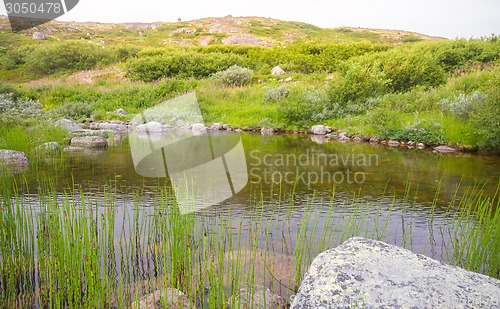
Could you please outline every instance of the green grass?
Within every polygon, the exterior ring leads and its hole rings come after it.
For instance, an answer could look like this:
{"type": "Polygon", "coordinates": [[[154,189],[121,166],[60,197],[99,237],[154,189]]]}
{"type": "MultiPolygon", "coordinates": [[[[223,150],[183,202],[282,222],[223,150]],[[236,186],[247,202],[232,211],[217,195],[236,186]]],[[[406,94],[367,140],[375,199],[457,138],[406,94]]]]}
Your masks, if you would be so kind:
{"type": "MultiPolygon", "coordinates": [[[[127,307],[143,295],[172,286],[184,292],[193,304],[198,303],[200,308],[225,308],[230,301],[232,306],[239,306],[237,298],[230,298],[243,286],[264,285],[286,297],[296,292],[308,266],[319,252],[338,245],[354,235],[390,242],[411,249],[416,220],[422,220],[422,214],[411,209],[419,208],[413,195],[419,191],[408,184],[404,196],[398,198],[390,194],[376,202],[367,202],[355,194],[350,198],[333,196],[328,199],[312,195],[300,205],[301,211],[297,213],[294,192],[282,192],[281,186],[271,188],[272,195],[266,197],[258,188],[250,198],[246,210],[235,210],[229,204],[216,209],[181,216],[171,190],[161,185],[153,190],[140,188],[120,198],[121,190],[108,183],[98,191],[86,192],[79,186],[71,185],[63,191],[55,191],[52,178],[40,178],[36,198],[30,197],[25,177],[10,178],[3,176],[1,180],[0,211],[0,305],[21,307],[35,304],[52,307],[127,307]],[[391,225],[393,220],[402,221],[399,234],[391,225]]],[[[428,226],[428,242],[435,242],[434,235],[441,232],[443,243],[432,243],[443,248],[443,261],[499,278],[499,253],[498,234],[500,211],[498,195],[486,196],[477,185],[457,195],[439,217],[434,215],[439,197],[439,188],[433,204],[424,211],[428,226]]]]}

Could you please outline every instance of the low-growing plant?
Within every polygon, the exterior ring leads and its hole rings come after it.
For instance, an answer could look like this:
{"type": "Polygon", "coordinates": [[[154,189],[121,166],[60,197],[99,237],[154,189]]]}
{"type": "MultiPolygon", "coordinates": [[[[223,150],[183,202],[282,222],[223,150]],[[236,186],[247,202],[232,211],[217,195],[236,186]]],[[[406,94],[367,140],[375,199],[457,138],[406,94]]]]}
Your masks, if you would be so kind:
{"type": "Polygon", "coordinates": [[[68,102],[56,107],[50,110],[47,114],[47,116],[53,119],[59,119],[63,118],[70,119],[76,121],[80,121],[85,119],[90,118],[94,111],[94,107],[92,103],[74,102],[68,102]]]}
{"type": "Polygon", "coordinates": [[[43,114],[42,106],[40,102],[29,99],[16,99],[13,93],[5,93],[0,95],[0,122],[14,123],[25,120],[31,118],[35,118],[43,114]]]}
{"type": "Polygon", "coordinates": [[[226,86],[241,86],[249,84],[251,82],[253,75],[253,71],[247,68],[245,68],[235,65],[234,65],[223,71],[218,72],[213,75],[212,79],[218,84],[226,86]]]}
{"type": "Polygon", "coordinates": [[[448,112],[459,118],[467,120],[471,115],[480,105],[486,98],[485,96],[478,92],[475,92],[469,95],[460,94],[452,99],[444,99],[439,102],[438,101],[438,105],[443,111],[448,112]]]}
{"type": "Polygon", "coordinates": [[[290,94],[290,90],[284,85],[282,85],[276,88],[269,88],[264,95],[264,101],[267,102],[277,102],[287,98],[290,94]]]}

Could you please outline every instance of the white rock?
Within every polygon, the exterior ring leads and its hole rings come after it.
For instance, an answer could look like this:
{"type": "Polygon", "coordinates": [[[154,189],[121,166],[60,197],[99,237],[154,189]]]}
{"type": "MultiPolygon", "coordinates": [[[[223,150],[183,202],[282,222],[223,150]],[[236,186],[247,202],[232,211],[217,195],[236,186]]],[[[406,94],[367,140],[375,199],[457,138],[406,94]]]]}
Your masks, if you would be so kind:
{"type": "Polygon", "coordinates": [[[378,241],[357,237],[350,239],[338,247],[323,252],[313,260],[291,305],[290,309],[335,308],[347,308],[360,307],[369,309],[376,308],[500,308],[500,281],[486,276],[456,267],[445,265],[428,257],[415,254],[411,251],[378,241]]]}
{"type": "Polygon", "coordinates": [[[206,131],[206,128],[204,124],[198,123],[196,123],[192,125],[192,129],[191,129],[192,131],[201,132],[206,131]]]}
{"type": "Polygon", "coordinates": [[[449,153],[456,152],[457,150],[453,148],[446,146],[438,146],[434,148],[434,152],[441,153],[449,153]]]}
{"type": "Polygon", "coordinates": [[[164,130],[164,128],[162,124],[161,123],[152,121],[144,124],[139,125],[136,127],[136,131],[141,132],[163,132],[164,130]]]}
{"type": "Polygon", "coordinates": [[[271,74],[274,75],[282,75],[286,73],[281,67],[277,66],[276,66],[271,70],[271,74]]]}
{"type": "Polygon", "coordinates": [[[311,132],[316,135],[324,135],[328,133],[328,131],[324,125],[315,125],[311,127],[311,132]]]}

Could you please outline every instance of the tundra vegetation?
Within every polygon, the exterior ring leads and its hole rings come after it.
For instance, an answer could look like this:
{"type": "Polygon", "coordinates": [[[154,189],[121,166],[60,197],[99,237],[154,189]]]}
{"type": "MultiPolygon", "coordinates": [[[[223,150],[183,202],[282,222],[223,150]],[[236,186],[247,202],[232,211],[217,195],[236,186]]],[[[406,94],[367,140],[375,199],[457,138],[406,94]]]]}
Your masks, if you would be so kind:
{"type": "MultiPolygon", "coordinates": [[[[29,172],[11,176],[0,169],[0,307],[127,307],[142,296],[164,288],[179,288],[196,308],[239,308],[239,298],[231,298],[244,286],[266,285],[286,297],[296,292],[305,271],[316,254],[353,236],[364,236],[411,248],[415,222],[425,220],[429,230],[424,252],[434,249],[439,238],[444,262],[498,278],[500,273],[500,208],[498,194],[484,193],[480,185],[461,190],[443,206],[438,184],[435,197],[424,216],[414,211],[418,190],[409,183],[402,197],[387,191],[378,201],[364,201],[361,192],[352,196],[317,197],[313,193],[298,206],[296,192],[283,192],[279,183],[264,193],[256,191],[242,210],[224,204],[220,211],[180,215],[170,187],[159,180],[156,187],[143,186],[126,193],[117,179],[106,179],[90,191],[81,183],[59,183],[59,173],[74,164],[65,152],[46,153],[36,146],[49,142],[68,143],[68,133],[53,124],[62,117],[80,121],[131,120],[135,114],[180,94],[195,90],[206,124],[217,122],[244,129],[275,128],[280,130],[305,131],[319,123],[354,136],[452,145],[500,151],[500,38],[494,35],[483,38],[448,40],[404,32],[346,28],[324,29],[307,24],[258,18],[229,19],[232,26],[252,37],[253,45],[222,43],[233,35],[222,31],[219,25],[208,27],[212,19],[189,22],[161,23],[155,27],[51,22],[39,27],[48,40],[34,40],[29,30],[16,33],[0,31],[0,148],[24,151],[30,161],[29,172]],[[401,221],[404,233],[396,239],[388,227],[393,220],[401,221]],[[279,64],[285,75],[271,75],[271,69],[279,64]],[[112,113],[122,107],[129,115],[112,113]]],[[[8,28],[6,18],[0,19],[2,29],[8,28]]]]}

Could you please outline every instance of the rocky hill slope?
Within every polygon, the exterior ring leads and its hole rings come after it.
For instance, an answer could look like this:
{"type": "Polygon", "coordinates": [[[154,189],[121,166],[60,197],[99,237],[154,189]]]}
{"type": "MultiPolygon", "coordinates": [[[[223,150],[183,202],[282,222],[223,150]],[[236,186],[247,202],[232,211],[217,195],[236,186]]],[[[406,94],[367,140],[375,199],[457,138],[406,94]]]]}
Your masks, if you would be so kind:
{"type": "Polygon", "coordinates": [[[345,27],[341,28],[322,28],[309,24],[292,21],[283,21],[269,18],[255,17],[234,17],[230,16],[215,18],[207,18],[190,21],[164,22],[146,23],[122,23],[118,24],[91,22],[65,22],[53,21],[34,28],[12,34],[7,16],[0,16],[0,45],[5,48],[14,47],[32,42],[33,38],[59,41],[72,39],[85,40],[105,45],[128,44],[133,44],[137,46],[188,45],[200,46],[216,44],[231,44],[262,46],[267,47],[291,44],[302,40],[315,40],[327,42],[345,42],[368,41],[396,45],[406,42],[426,40],[438,40],[439,38],[428,36],[422,34],[397,30],[370,29],[345,27]]]}

